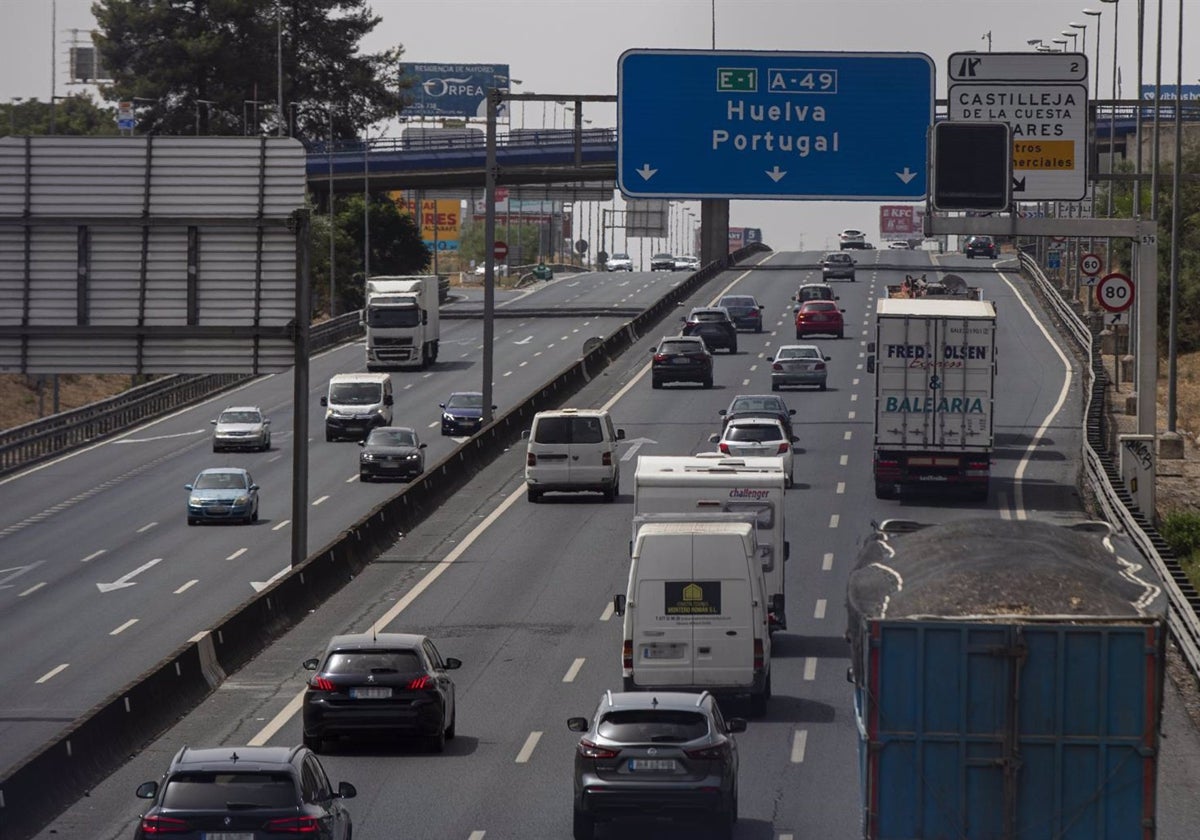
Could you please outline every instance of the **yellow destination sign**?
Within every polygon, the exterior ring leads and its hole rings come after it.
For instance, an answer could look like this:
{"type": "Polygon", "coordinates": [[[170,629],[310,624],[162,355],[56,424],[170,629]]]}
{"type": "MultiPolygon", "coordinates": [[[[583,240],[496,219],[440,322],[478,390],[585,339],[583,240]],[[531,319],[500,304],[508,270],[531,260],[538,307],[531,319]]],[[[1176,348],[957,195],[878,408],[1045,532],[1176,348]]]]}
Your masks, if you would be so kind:
{"type": "Polygon", "coordinates": [[[1013,142],[1013,156],[1012,165],[1014,170],[1074,170],[1076,166],[1075,159],[1075,142],[1071,140],[1040,140],[1018,139],[1013,142]]]}

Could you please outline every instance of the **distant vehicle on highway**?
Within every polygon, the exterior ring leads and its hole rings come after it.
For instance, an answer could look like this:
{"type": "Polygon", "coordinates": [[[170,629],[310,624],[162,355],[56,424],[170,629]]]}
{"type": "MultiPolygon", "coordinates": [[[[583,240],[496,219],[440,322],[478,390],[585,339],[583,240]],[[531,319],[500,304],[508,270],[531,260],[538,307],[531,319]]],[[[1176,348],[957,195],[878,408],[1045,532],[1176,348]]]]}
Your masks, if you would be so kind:
{"type": "Polygon", "coordinates": [[[315,753],[302,746],[224,746],[208,748],[183,747],[176,753],[161,781],[146,781],[137,788],[136,796],[153,802],[136,827],[134,840],[149,840],[165,836],[187,840],[191,838],[244,838],[305,836],[330,840],[350,840],[353,820],[341,801],[357,796],[354,785],[342,781],[334,788],[315,753]]]}
{"type": "Polygon", "coordinates": [[[652,256],[650,265],[651,271],[660,271],[658,270],[673,271],[675,268],[675,257],[669,253],[659,253],[652,256]]]}
{"type": "Polygon", "coordinates": [[[211,422],[214,427],[212,446],[213,453],[232,449],[248,449],[266,451],[271,447],[270,419],[256,406],[234,406],[224,409],[217,418],[211,422]]]}
{"type": "Polygon", "coordinates": [[[782,459],[786,486],[791,487],[793,483],[793,468],[794,460],[793,445],[798,439],[786,431],[782,422],[777,419],[765,417],[744,417],[731,420],[721,434],[711,434],[708,441],[716,443],[721,454],[738,457],[778,457],[782,459]]]}
{"type": "Polygon", "coordinates": [[[303,667],[315,674],[309,679],[302,706],[302,738],[305,746],[319,753],[331,739],[340,736],[364,736],[375,742],[382,736],[420,737],[431,752],[442,753],[447,740],[456,737],[455,685],[447,672],[462,667],[459,659],[441,656],[430,637],[404,633],[362,633],[333,636],[321,657],[304,660],[303,667]]]}
{"type": "Polygon", "coordinates": [[[809,301],[802,304],[796,314],[795,325],[796,339],[802,339],[808,335],[817,334],[833,335],[840,339],[844,336],[844,326],[843,311],[838,308],[834,302],[824,301],[809,301]]]}
{"type": "Polygon", "coordinates": [[[839,299],[831,285],[824,283],[808,283],[800,286],[794,299],[797,305],[794,309],[798,310],[800,305],[808,301],[815,300],[821,300],[834,301],[839,299]]]}
{"type": "Polygon", "coordinates": [[[845,229],[838,234],[840,249],[863,249],[867,248],[864,231],[855,229],[845,229]]]}
{"type": "Polygon", "coordinates": [[[682,336],[701,336],[711,351],[721,346],[734,355],[738,352],[738,343],[737,330],[727,310],[722,307],[699,307],[694,309],[683,320],[682,336]]]}
{"type": "Polygon", "coordinates": [[[699,382],[706,388],[712,388],[714,361],[713,356],[704,339],[698,336],[675,336],[663,338],[658,346],[651,351],[654,355],[651,370],[652,388],[657,389],[668,383],[675,382],[699,382]]]}
{"type": "Polygon", "coordinates": [[[965,256],[970,259],[979,256],[993,259],[997,258],[998,250],[995,241],[991,236],[983,235],[971,236],[967,241],[964,250],[965,256]]]}
{"type": "Polygon", "coordinates": [[[855,261],[849,254],[838,251],[826,254],[821,263],[822,273],[822,279],[826,280],[837,279],[848,279],[855,282],[855,261]]]}
{"type": "Polygon", "coordinates": [[[759,303],[755,297],[748,295],[725,295],[720,298],[717,305],[726,309],[736,328],[751,330],[756,333],[762,333],[762,315],[763,305],[759,303]]]}
{"type": "Polygon", "coordinates": [[[416,431],[408,427],[377,427],[370,432],[366,440],[359,443],[362,450],[359,457],[360,481],[366,482],[376,478],[416,478],[424,472],[424,450],[427,445],[421,442],[416,431]]]}
{"type": "Polygon", "coordinates": [[[195,525],[204,521],[236,521],[247,524],[257,521],[259,512],[259,486],[255,484],[249,472],[240,468],[223,467],[203,469],[190,484],[184,486],[189,492],[187,503],[187,525],[195,525]]]}
{"type": "Polygon", "coordinates": [[[605,265],[607,271],[627,271],[631,272],[634,270],[632,258],[627,253],[615,253],[609,257],[605,265]]]}
{"type": "MultiPolygon", "coordinates": [[[[452,392],[445,402],[438,404],[442,410],[441,435],[473,435],[481,426],[483,410],[483,394],[477,391],[452,392]]],[[[492,406],[493,412],[497,406],[492,406]]]]}
{"type": "Polygon", "coordinates": [[[891,240],[888,244],[888,249],[899,250],[911,250],[909,243],[905,240],[891,240]]]}
{"type": "Polygon", "coordinates": [[[831,358],[823,355],[817,345],[783,345],[778,348],[771,364],[771,385],[773,392],[787,386],[815,386],[824,391],[827,387],[827,363],[831,358]]]}
{"type": "Polygon", "coordinates": [[[698,257],[691,255],[675,256],[674,265],[674,270],[683,271],[698,271],[700,268],[700,261],[698,257]]]}

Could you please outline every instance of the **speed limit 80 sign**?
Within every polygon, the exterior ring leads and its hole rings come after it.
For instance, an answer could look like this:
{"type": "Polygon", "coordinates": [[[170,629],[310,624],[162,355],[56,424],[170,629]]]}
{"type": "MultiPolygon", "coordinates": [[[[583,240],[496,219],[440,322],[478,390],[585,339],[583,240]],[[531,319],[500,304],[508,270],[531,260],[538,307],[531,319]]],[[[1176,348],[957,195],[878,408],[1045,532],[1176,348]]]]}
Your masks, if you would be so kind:
{"type": "Polygon", "coordinates": [[[1134,285],[1129,277],[1120,273],[1111,273],[1101,278],[1096,285],[1095,290],[1096,299],[1099,306],[1111,312],[1121,312],[1126,310],[1132,305],[1134,298],[1134,285]]]}

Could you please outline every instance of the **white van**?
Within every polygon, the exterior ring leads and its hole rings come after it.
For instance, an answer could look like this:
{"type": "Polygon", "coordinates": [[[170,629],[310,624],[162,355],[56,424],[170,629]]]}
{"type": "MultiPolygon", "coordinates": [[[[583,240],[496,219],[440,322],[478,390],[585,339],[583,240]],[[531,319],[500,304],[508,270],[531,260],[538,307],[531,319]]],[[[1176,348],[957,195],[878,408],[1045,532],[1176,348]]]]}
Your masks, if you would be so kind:
{"type": "Polygon", "coordinates": [[[709,691],[718,696],[749,695],[753,714],[763,715],[771,692],[770,669],[771,646],[762,573],[758,558],[754,524],[740,514],[712,514],[700,515],[661,514],[635,517],[636,536],[626,594],[614,597],[614,611],[623,617],[622,671],[625,691],[663,688],[675,691],[709,691]]]}
{"type": "Polygon", "coordinates": [[[728,457],[713,452],[695,456],[642,456],[638,458],[634,479],[634,515],[654,513],[749,513],[755,517],[757,525],[757,542],[768,598],[771,630],[787,628],[785,588],[785,566],[790,553],[786,537],[784,500],[786,477],[778,457],[728,457]]]}
{"type": "Polygon", "coordinates": [[[538,502],[546,491],[592,491],[602,493],[606,501],[612,502],[619,495],[620,475],[617,445],[625,436],[624,430],[616,429],[609,413],[599,409],[564,408],[536,413],[530,430],[522,432],[522,438],[527,441],[525,477],[529,502],[538,502]]]}
{"type": "Polygon", "coordinates": [[[391,378],[388,373],[351,373],[334,375],[329,382],[327,395],[321,398],[320,404],[325,407],[325,441],[332,441],[339,438],[364,439],[374,427],[391,425],[393,416],[393,394],[391,378]]]}

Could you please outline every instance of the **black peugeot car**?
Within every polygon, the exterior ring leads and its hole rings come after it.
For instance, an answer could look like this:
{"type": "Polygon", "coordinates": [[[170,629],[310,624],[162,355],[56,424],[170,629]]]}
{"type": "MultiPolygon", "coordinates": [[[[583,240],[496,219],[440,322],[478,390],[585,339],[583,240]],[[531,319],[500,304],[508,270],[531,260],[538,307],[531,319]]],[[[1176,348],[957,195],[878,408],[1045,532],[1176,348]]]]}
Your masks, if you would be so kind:
{"type": "Polygon", "coordinates": [[[700,336],[711,350],[723,348],[735,355],[738,351],[738,339],[737,330],[728,310],[723,307],[694,308],[683,320],[684,324],[681,334],[687,336],[700,336]]]}
{"type": "Polygon", "coordinates": [[[997,246],[994,240],[991,236],[983,235],[971,236],[967,241],[964,250],[965,256],[970,259],[977,256],[989,258],[993,259],[997,258],[998,252],[997,246]]]}

